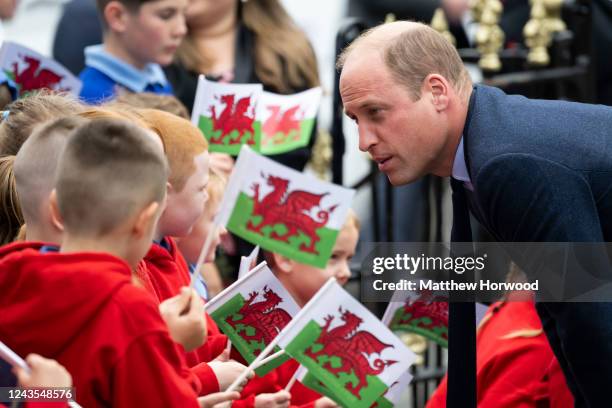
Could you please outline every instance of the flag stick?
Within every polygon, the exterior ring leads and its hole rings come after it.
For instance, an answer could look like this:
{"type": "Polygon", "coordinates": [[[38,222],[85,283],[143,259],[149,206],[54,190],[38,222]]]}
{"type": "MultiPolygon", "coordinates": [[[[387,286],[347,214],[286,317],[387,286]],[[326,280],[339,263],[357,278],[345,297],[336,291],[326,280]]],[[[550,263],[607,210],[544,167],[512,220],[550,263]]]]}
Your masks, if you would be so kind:
{"type": "Polygon", "coordinates": [[[284,350],[279,350],[281,351],[276,352],[265,358],[255,367],[253,368],[256,369],[262,366],[279,357],[286,353],[285,352],[284,350]]]}
{"type": "Polygon", "coordinates": [[[203,264],[207,254],[209,253],[213,238],[216,234],[218,228],[218,224],[213,224],[211,229],[209,233],[206,238],[194,269],[194,271],[191,277],[190,288],[194,288],[197,278],[200,273],[201,266],[203,264]]]}
{"type": "MultiPolygon", "coordinates": [[[[262,360],[270,354],[287,332],[293,329],[294,326],[299,323],[304,316],[311,312],[310,310],[336,281],[335,277],[330,277],[328,280],[311,299],[283,329],[257,357],[249,366],[230,386],[226,391],[230,392],[235,390],[238,385],[243,382],[253,369],[258,366],[262,360]]],[[[265,264],[265,262],[259,265],[265,264]]],[[[248,277],[251,274],[247,274],[248,277]]]]}
{"type": "MultiPolygon", "coordinates": [[[[28,374],[31,373],[31,370],[27,363],[18,355],[1,341],[0,342],[0,357],[14,367],[19,367],[25,370],[28,374]]],[[[78,403],[69,400],[67,403],[69,407],[76,408],[82,408],[78,403]]]]}
{"type": "Polygon", "coordinates": [[[284,389],[285,391],[289,392],[289,391],[293,386],[297,380],[298,373],[300,369],[299,365],[298,367],[289,381],[284,389]]]}

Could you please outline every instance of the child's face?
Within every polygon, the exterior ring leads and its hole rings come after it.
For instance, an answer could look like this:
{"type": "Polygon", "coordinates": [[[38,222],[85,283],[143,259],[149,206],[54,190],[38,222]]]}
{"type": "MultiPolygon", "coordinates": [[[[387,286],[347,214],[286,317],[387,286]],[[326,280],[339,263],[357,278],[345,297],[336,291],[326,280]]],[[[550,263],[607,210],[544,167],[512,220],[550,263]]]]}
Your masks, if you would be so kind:
{"type": "Polygon", "coordinates": [[[324,270],[312,266],[299,263],[294,263],[292,271],[286,277],[289,281],[287,286],[293,296],[300,306],[304,306],[327,281],[331,277],[335,277],[340,285],[346,284],[351,276],[350,272],[349,263],[354,255],[359,235],[358,231],[352,223],[350,226],[345,226],[340,232],[333,250],[332,255],[324,270]]]}
{"type": "MultiPolygon", "coordinates": [[[[188,263],[194,264],[196,263],[208,234],[212,233],[213,221],[221,200],[217,199],[215,200],[209,200],[206,205],[204,212],[198,220],[189,235],[178,242],[178,246],[188,263]]],[[[220,240],[221,229],[216,230],[209,251],[204,260],[205,263],[213,262],[215,259],[215,252],[216,248],[219,244],[220,240]]]]}
{"type": "Polygon", "coordinates": [[[173,189],[169,190],[166,208],[160,220],[160,235],[164,236],[181,237],[189,235],[196,222],[204,212],[204,205],[208,199],[207,188],[209,176],[209,161],[208,152],[204,152],[194,158],[195,170],[188,179],[181,191],[177,192],[173,189]]]}
{"type": "Polygon", "coordinates": [[[147,63],[157,63],[161,65],[166,65],[170,64],[179,45],[186,32],[184,13],[189,0],[155,0],[157,1],[146,2],[141,5],[139,11],[135,13],[127,12],[126,28],[121,34],[123,43],[134,62],[140,69],[147,63]]]}

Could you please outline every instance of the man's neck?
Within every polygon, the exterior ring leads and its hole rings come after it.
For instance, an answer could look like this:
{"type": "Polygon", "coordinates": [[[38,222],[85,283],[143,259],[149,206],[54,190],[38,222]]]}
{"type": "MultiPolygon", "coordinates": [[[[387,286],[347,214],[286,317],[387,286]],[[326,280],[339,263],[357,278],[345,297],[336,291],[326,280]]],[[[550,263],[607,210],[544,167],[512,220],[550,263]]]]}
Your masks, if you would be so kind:
{"type": "Polygon", "coordinates": [[[132,56],[125,48],[117,38],[112,34],[107,34],[104,38],[104,50],[113,56],[119,59],[124,62],[129,64],[139,70],[143,70],[146,66],[147,62],[140,61],[132,56]]]}
{"type": "Polygon", "coordinates": [[[129,263],[133,269],[136,265],[131,264],[128,254],[126,250],[127,247],[124,241],[113,236],[101,237],[90,237],[76,236],[65,233],[64,239],[61,246],[60,252],[65,254],[83,252],[104,253],[112,255],[129,263]]]}

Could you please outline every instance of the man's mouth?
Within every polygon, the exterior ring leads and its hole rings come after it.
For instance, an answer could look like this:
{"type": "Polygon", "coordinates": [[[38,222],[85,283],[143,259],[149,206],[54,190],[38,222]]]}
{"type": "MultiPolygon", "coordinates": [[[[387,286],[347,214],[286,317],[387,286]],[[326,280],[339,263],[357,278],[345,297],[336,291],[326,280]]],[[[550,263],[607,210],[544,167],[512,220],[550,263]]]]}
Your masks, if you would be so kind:
{"type": "Polygon", "coordinates": [[[373,157],[374,160],[378,165],[379,170],[383,171],[387,168],[388,168],[390,162],[392,158],[392,156],[379,156],[377,157],[373,157]]]}

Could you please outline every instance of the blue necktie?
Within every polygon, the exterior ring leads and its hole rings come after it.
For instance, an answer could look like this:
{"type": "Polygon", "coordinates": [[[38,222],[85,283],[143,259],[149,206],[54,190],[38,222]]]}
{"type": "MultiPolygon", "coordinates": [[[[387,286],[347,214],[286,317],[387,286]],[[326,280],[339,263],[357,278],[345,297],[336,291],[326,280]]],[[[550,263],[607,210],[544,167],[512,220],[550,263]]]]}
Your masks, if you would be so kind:
{"type": "MultiPolygon", "coordinates": [[[[449,306],[448,376],[447,389],[447,408],[476,408],[476,341],[475,308],[474,302],[452,302],[452,295],[449,306]]],[[[453,225],[451,233],[451,249],[455,254],[458,246],[452,243],[472,242],[472,238],[466,193],[461,182],[451,178],[453,210],[453,225]]],[[[458,276],[453,276],[454,280],[458,276]]]]}

